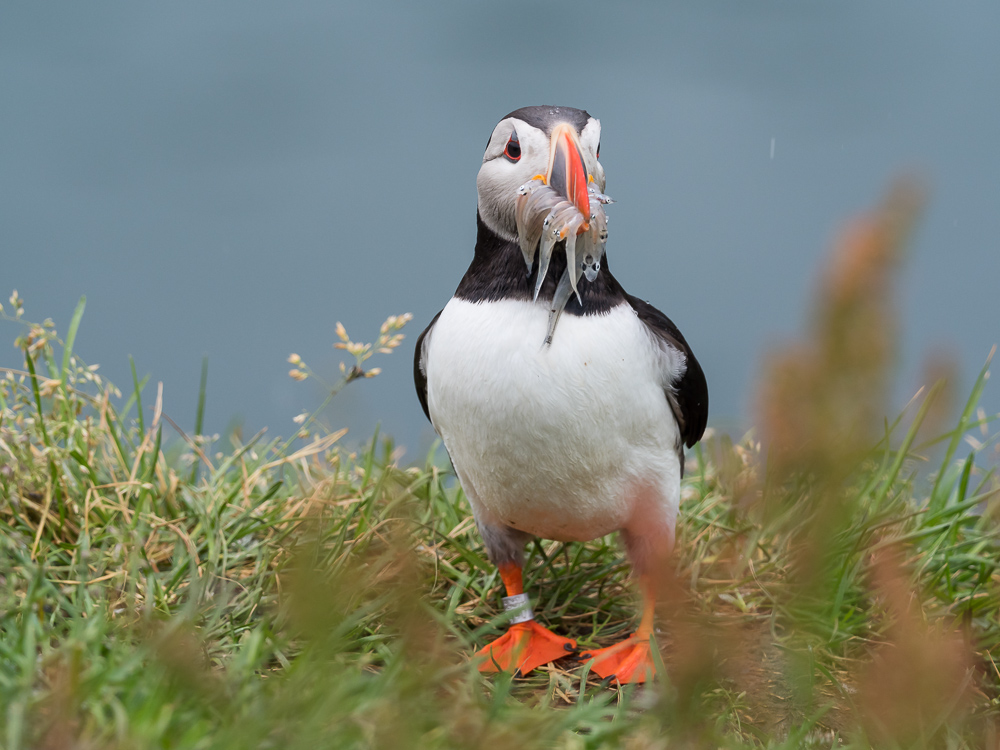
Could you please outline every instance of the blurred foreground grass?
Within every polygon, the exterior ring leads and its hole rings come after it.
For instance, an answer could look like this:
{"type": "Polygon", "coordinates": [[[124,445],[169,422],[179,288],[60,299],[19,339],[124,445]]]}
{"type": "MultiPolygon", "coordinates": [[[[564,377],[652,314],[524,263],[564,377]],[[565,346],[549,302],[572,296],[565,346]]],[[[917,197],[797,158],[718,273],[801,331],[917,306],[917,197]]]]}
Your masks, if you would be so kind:
{"type": "MultiPolygon", "coordinates": [[[[1000,571],[994,443],[978,403],[989,362],[956,420],[945,424],[947,384],[936,378],[895,423],[884,422],[895,335],[890,282],[918,203],[912,186],[900,185],[879,209],[855,223],[834,250],[804,342],[774,353],[761,380],[758,431],[738,442],[710,436],[691,457],[685,484],[674,574],[663,592],[659,635],[665,669],[654,686],[616,690],[592,678],[570,657],[521,679],[479,676],[467,656],[504,622],[498,616],[502,586],[482,547],[454,477],[429,459],[425,466],[399,467],[389,442],[376,440],[357,454],[338,450],[339,433],[317,434],[310,418],[294,442],[254,438],[225,451],[199,435],[164,450],[163,404],[137,376],[125,398],[71,351],[82,303],[62,343],[50,324],[23,326],[24,370],[6,371],[0,390],[0,739],[4,748],[502,748],[900,746],[997,747],[1000,710],[1000,571]]],[[[631,631],[636,610],[621,555],[612,538],[584,544],[537,543],[530,551],[526,577],[539,620],[586,646],[611,643],[631,631]]],[[[354,343],[339,329],[342,346],[356,361],[330,393],[364,374],[367,357],[398,344],[404,317],[390,319],[373,347],[354,343]]],[[[4,318],[22,322],[22,305],[15,295],[4,318]]],[[[313,375],[293,354],[297,379],[313,375]]]]}

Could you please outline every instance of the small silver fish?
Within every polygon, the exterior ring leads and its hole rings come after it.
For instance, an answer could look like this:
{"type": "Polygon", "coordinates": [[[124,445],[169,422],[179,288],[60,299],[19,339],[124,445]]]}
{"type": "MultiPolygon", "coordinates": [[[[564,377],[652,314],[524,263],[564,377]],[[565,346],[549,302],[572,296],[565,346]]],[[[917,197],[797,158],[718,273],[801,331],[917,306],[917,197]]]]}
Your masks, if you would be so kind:
{"type": "Polygon", "coordinates": [[[567,259],[566,269],[558,284],[552,301],[546,344],[550,343],[558,318],[573,293],[582,304],[578,286],[581,275],[592,283],[597,277],[608,239],[607,222],[604,205],[613,201],[608,196],[591,188],[589,192],[590,216],[584,216],[576,206],[558,191],[551,187],[545,177],[539,175],[519,188],[515,206],[515,216],[520,246],[530,275],[537,247],[539,265],[534,294],[536,300],[548,271],[553,251],[561,242],[567,259]]]}

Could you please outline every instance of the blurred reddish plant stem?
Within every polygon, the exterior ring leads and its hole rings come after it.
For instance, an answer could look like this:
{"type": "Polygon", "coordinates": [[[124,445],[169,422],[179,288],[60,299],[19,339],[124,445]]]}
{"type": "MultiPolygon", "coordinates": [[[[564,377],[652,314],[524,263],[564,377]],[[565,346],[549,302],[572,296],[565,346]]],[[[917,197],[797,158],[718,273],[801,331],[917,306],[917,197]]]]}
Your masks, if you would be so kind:
{"type": "Polygon", "coordinates": [[[892,303],[892,279],[922,202],[922,192],[912,179],[896,182],[881,206],[869,214],[852,222],[832,250],[828,268],[820,283],[806,340],[772,354],[764,369],[759,395],[761,435],[767,463],[763,499],[767,517],[781,519],[791,533],[790,608],[797,613],[800,628],[810,621],[822,628],[840,617],[837,591],[851,559],[861,553],[848,530],[859,516],[872,510],[858,507],[861,497],[850,481],[884,433],[883,424],[889,411],[887,394],[897,332],[892,303]]]}
{"type": "MultiPolygon", "coordinates": [[[[885,435],[885,418],[892,413],[888,393],[897,346],[897,329],[891,284],[923,201],[923,191],[914,180],[900,180],[891,189],[880,207],[851,223],[835,245],[817,293],[806,339],[772,354],[765,368],[758,396],[761,436],[768,466],[762,495],[767,516],[789,529],[792,555],[787,598],[782,604],[790,637],[790,680],[804,704],[815,700],[811,646],[833,636],[824,630],[843,616],[845,583],[852,570],[863,571],[871,598],[883,605],[884,625],[871,661],[843,679],[858,686],[861,700],[857,705],[867,730],[882,741],[926,740],[959,708],[971,661],[969,645],[942,624],[927,625],[903,559],[905,547],[892,545],[890,555],[884,550],[891,534],[866,532],[864,519],[877,514],[894,478],[880,480],[891,484],[880,492],[855,486],[859,470],[885,435]]],[[[942,381],[924,396],[929,400],[940,394],[942,381]]]]}
{"type": "Polygon", "coordinates": [[[892,308],[891,280],[923,201],[923,191],[914,180],[897,181],[880,207],[850,224],[833,249],[829,267],[820,284],[807,340],[771,354],[764,370],[758,401],[761,433],[767,449],[770,481],[781,483],[792,475],[811,474],[821,481],[840,482],[877,440],[887,411],[886,392],[895,349],[897,327],[892,308]]]}
{"type": "Polygon", "coordinates": [[[939,623],[927,623],[919,598],[910,586],[910,576],[903,563],[902,548],[891,546],[875,553],[872,565],[872,585],[889,621],[886,641],[873,649],[872,660],[862,672],[859,687],[859,706],[864,724],[872,740],[909,744],[928,739],[968,708],[973,689],[972,676],[973,663],[971,646],[957,631],[950,632],[939,623]]]}

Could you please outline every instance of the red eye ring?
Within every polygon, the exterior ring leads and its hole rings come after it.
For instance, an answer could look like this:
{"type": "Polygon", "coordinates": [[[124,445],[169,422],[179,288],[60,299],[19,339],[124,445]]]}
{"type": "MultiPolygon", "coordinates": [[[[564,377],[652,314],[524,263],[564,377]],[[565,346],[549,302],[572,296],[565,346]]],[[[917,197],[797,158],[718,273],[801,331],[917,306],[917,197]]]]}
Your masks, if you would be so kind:
{"type": "Polygon", "coordinates": [[[510,162],[518,162],[521,156],[521,150],[516,130],[512,132],[503,152],[503,154],[510,162]]]}

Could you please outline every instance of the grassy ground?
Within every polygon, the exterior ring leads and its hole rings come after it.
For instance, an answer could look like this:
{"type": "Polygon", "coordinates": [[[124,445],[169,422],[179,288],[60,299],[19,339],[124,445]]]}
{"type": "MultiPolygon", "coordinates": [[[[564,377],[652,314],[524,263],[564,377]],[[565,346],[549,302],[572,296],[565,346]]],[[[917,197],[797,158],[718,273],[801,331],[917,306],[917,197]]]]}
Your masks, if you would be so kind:
{"type": "MultiPolygon", "coordinates": [[[[124,397],[72,353],[82,305],[62,342],[49,325],[24,325],[18,345],[25,354],[25,368],[6,372],[0,390],[0,741],[5,748],[299,748],[591,748],[869,746],[996,747],[1000,701],[1000,550],[996,509],[995,444],[977,402],[988,370],[950,425],[943,422],[946,385],[932,385],[893,425],[883,422],[894,332],[888,291],[913,209],[913,191],[903,186],[837,243],[805,341],[773,355],[759,395],[759,430],[735,444],[725,436],[710,436],[689,458],[675,564],[661,591],[659,642],[665,667],[655,685],[621,689],[601,683],[570,657],[521,678],[479,676],[467,655],[502,628],[500,580],[484,554],[454,475],[433,460],[415,468],[396,465],[391,444],[377,440],[354,455],[337,449],[338,434],[318,434],[311,419],[291,442],[253,440],[226,448],[206,437],[166,439],[160,398],[137,376],[124,397]]],[[[622,555],[612,538],[584,544],[539,543],[530,548],[526,574],[540,621],[586,646],[610,644],[634,628],[636,607],[622,555]]],[[[342,335],[341,345],[355,360],[330,393],[365,375],[370,355],[395,348],[405,318],[395,318],[368,348],[342,335]]],[[[295,378],[315,376],[294,354],[295,378]]],[[[22,324],[19,299],[3,315],[22,324]]]]}

